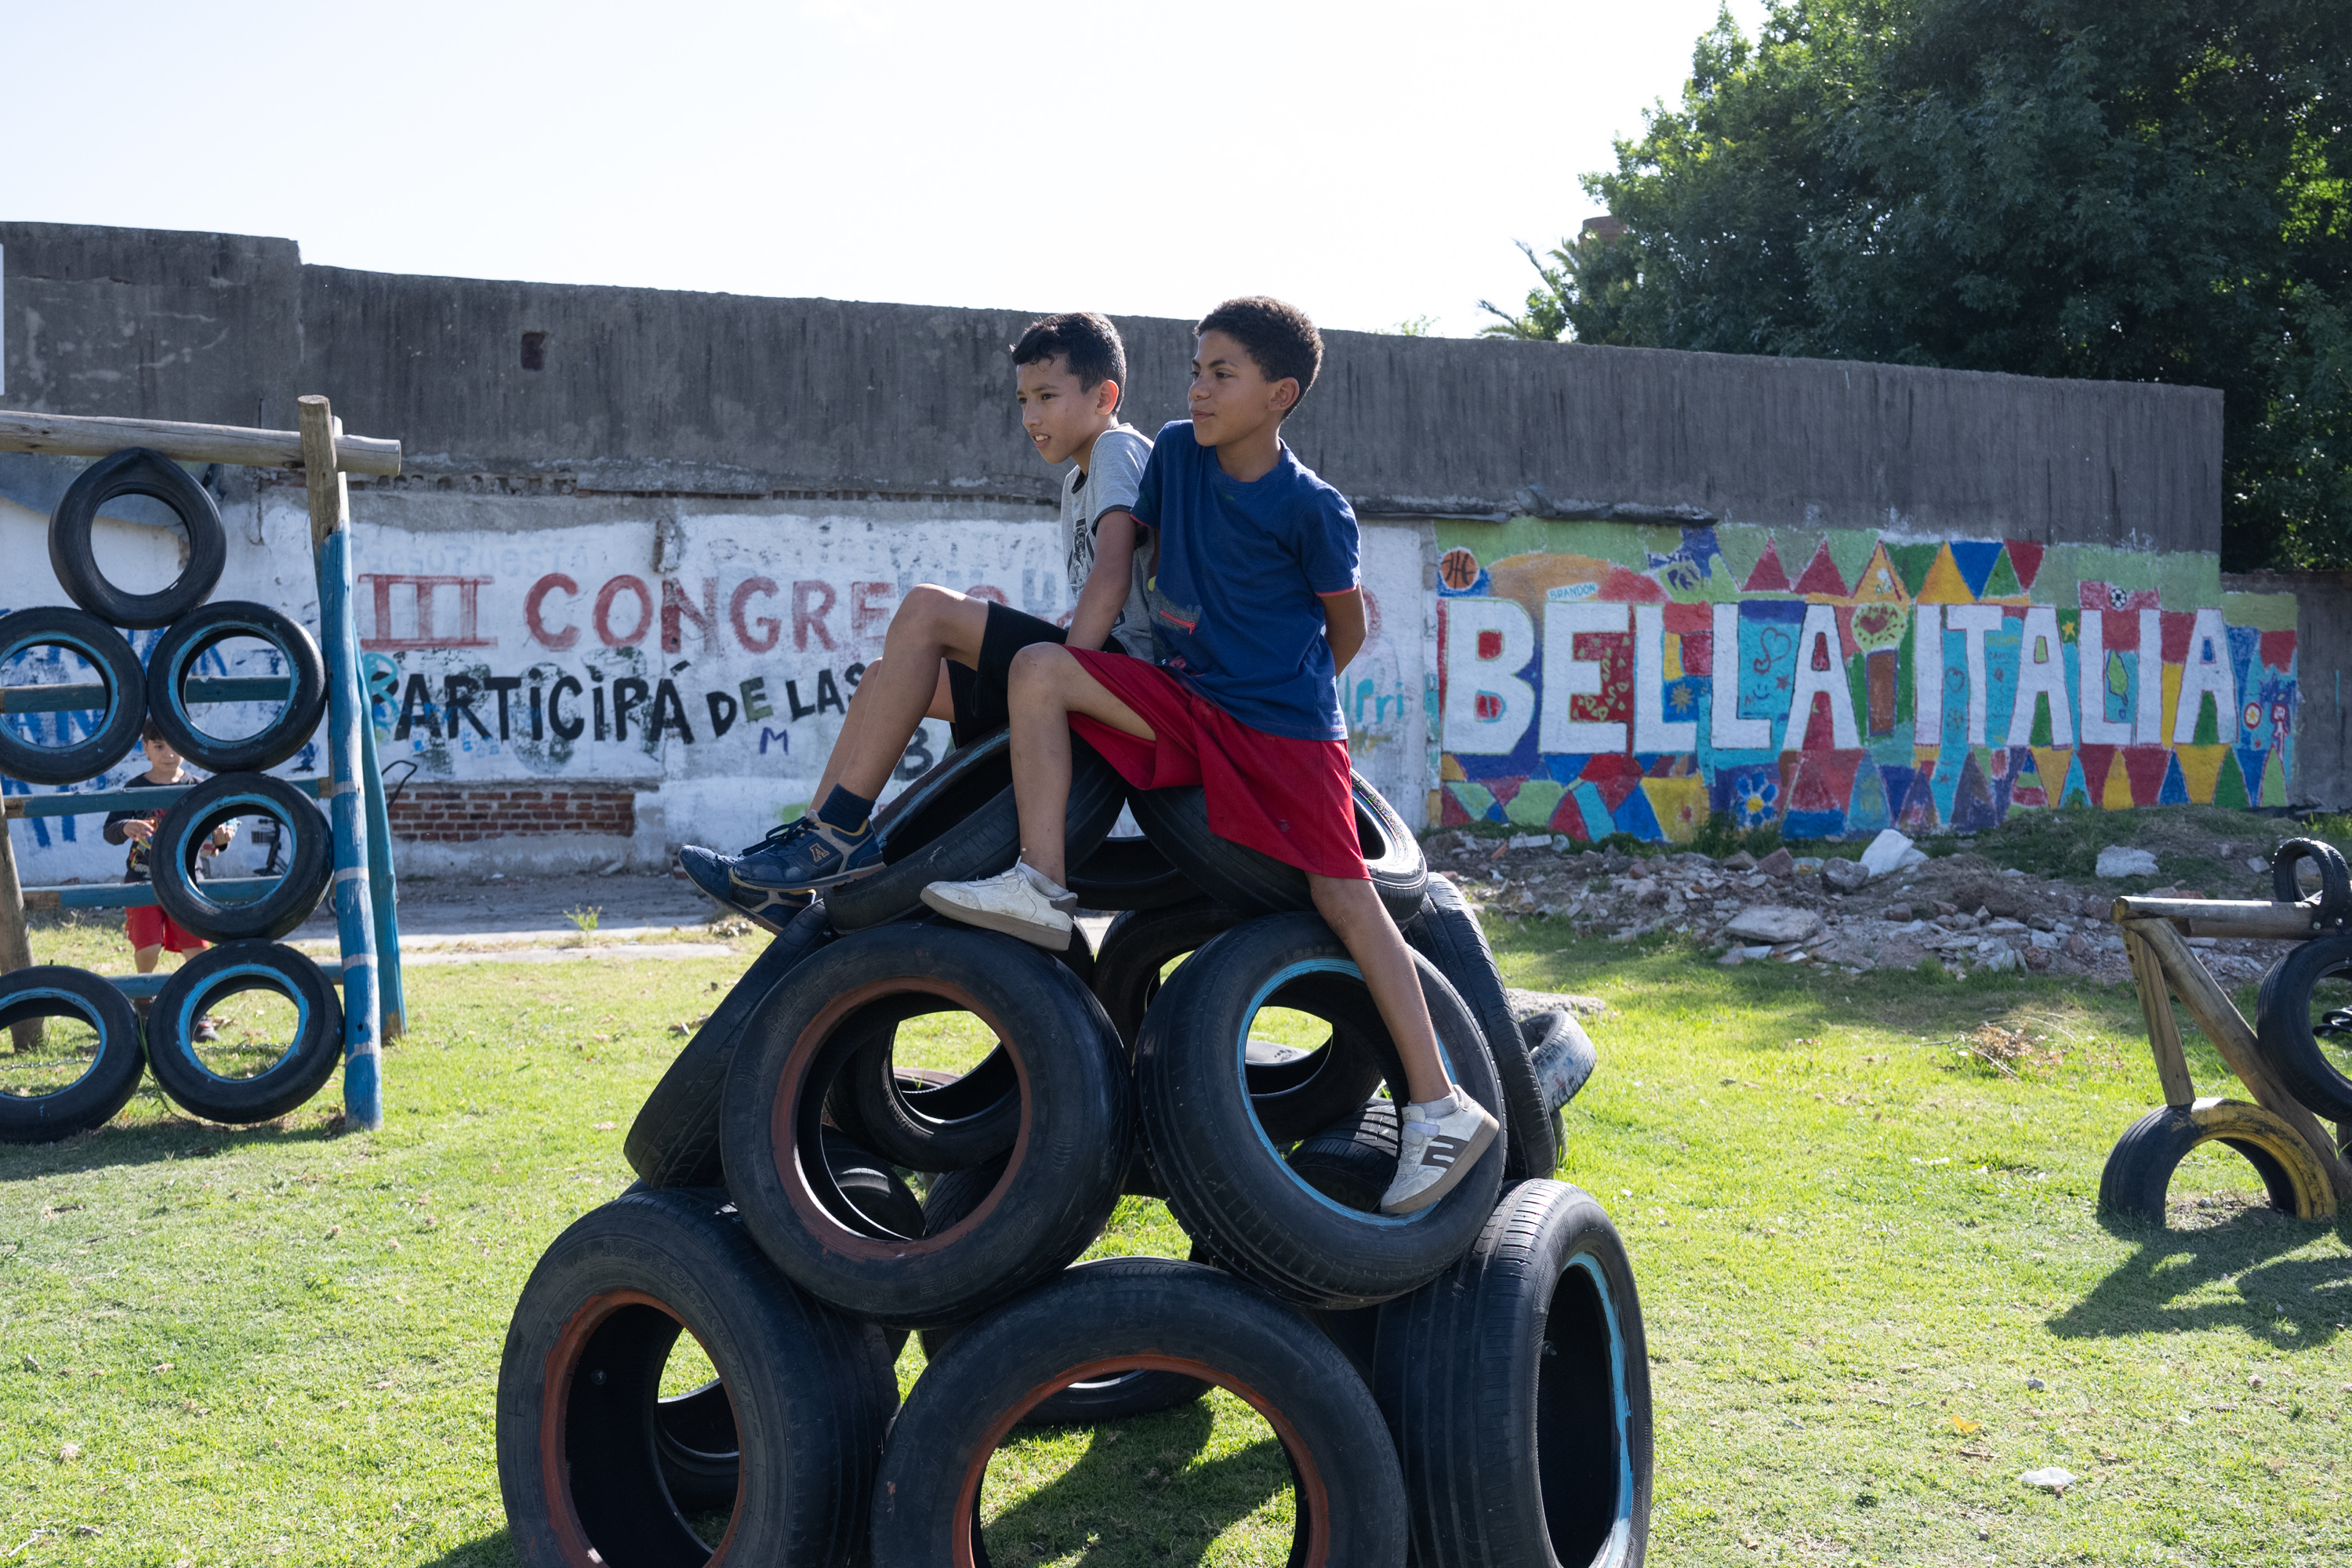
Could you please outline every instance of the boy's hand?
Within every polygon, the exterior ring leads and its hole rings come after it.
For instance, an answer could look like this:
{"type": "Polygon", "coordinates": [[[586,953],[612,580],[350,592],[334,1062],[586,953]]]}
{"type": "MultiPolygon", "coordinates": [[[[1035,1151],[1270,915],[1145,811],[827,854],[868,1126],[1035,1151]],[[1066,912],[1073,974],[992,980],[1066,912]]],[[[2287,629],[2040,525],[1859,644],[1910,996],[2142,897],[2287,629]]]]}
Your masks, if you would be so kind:
{"type": "Polygon", "coordinates": [[[216,849],[225,849],[233,841],[236,829],[236,821],[230,821],[218,827],[212,836],[212,842],[216,849]]]}
{"type": "Polygon", "coordinates": [[[142,819],[133,819],[121,824],[126,837],[141,843],[151,842],[156,827],[152,822],[142,819]]]}

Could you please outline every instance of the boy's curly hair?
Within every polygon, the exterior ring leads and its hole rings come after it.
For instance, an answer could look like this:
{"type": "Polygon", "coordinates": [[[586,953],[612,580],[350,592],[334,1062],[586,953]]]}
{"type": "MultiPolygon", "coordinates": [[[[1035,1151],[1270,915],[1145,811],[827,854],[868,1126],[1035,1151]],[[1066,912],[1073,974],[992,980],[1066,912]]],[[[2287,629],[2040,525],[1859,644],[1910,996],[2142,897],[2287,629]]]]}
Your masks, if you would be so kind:
{"type": "Polygon", "coordinates": [[[1084,390],[1091,392],[1107,379],[1118,384],[1122,401],[1129,375],[1123,342],[1114,323],[1098,312],[1084,311],[1055,314],[1031,322],[1011,351],[1013,365],[1020,367],[1061,356],[1084,390]]]}
{"type": "Polygon", "coordinates": [[[1195,336],[1219,330],[1234,339],[1270,383],[1293,378],[1298,383],[1298,395],[1283,417],[1296,411],[1318,375],[1323,351],[1319,333],[1307,313],[1295,305],[1264,295],[1227,300],[1203,317],[1195,328],[1195,336]]]}

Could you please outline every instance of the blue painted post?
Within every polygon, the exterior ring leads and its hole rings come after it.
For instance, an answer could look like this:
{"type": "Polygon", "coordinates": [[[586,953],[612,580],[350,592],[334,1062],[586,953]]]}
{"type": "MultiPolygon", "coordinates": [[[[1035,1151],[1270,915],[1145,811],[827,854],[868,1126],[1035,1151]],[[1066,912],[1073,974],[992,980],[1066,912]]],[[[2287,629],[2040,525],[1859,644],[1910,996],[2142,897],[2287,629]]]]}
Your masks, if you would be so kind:
{"type": "Polygon", "coordinates": [[[329,674],[329,734],[330,811],[335,865],[332,892],[341,940],[345,1026],[344,1110],[349,1125],[368,1130],[382,1128],[381,1045],[373,904],[371,897],[362,728],[373,722],[362,684],[353,611],[347,486],[337,469],[334,439],[339,432],[327,397],[308,395],[299,399],[301,441],[320,591],[321,647],[329,674]]]}
{"type": "Polygon", "coordinates": [[[378,962],[378,984],[384,1040],[401,1037],[405,1032],[404,992],[396,905],[396,885],[389,831],[388,807],[377,755],[373,713],[373,697],[360,678],[360,733],[374,942],[378,962]]]}

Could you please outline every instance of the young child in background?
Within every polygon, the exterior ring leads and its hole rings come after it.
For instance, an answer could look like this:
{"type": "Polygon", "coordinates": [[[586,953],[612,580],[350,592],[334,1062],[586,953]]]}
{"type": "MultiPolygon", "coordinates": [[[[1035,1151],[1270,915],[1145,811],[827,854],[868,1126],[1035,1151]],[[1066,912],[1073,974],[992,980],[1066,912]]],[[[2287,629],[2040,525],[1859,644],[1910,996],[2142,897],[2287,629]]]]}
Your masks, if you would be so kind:
{"type": "Polygon", "coordinates": [[[777,931],[821,889],[869,874],[882,866],[870,818],[876,800],[925,717],[950,721],[954,744],[963,746],[1006,725],[1008,669],[1014,654],[1032,644],[1051,643],[1149,660],[1154,645],[1142,595],[1142,534],[1131,509],[1151,443],[1117,417],[1128,373],[1123,344],[1113,323],[1093,311],[1054,315],[1032,323],[1011,351],[1022,426],[1046,463],[1073,465],[1063,484],[1061,521],[1068,584],[1076,604],[1067,630],[992,600],[927,584],[912,588],[898,608],[886,633],[884,657],[865,669],[813,797],[815,808],[732,858],[696,846],[680,851],[680,866],[700,889],[737,911],[777,931]]]}
{"type": "Polygon", "coordinates": [[[1188,420],[1161,429],[1132,505],[1135,518],[1156,531],[1156,559],[1145,595],[1164,658],[1156,664],[1072,645],[1026,647],[1011,661],[1010,710],[1023,855],[1012,870],[980,881],[930,884],[921,896],[939,913],[1059,951],[1070,942],[1076,898],[1063,886],[1073,729],[1139,789],[1202,785],[1213,830],[1306,871],[1315,906],[1356,961],[1402,1060],[1412,1102],[1402,1108],[1399,1172],[1380,1205],[1385,1214],[1407,1214],[1434,1204],[1469,1171],[1497,1134],[1498,1122],[1448,1079],[1410,949],[1370,884],[1354,825],[1349,756],[1334,680],[1366,637],[1357,522],[1344,497],[1297,461],[1278,433],[1319,370],[1320,336],[1302,310],[1270,298],[1228,300],[1199,322],[1188,420]]]}
{"type": "MultiPolygon", "coordinates": [[[[153,973],[164,951],[182,955],[202,951],[209,944],[183,929],[158,906],[132,907],[126,910],[126,929],[138,973],[153,973]]],[[[100,830],[105,843],[129,845],[123,881],[128,884],[151,882],[150,845],[163,813],[123,810],[109,813],[100,830]]],[[[151,719],[142,729],[142,747],[149,767],[146,775],[129,782],[129,788],[168,786],[190,783],[183,760],[151,719]]],[[[236,824],[224,823],[200,849],[194,877],[208,877],[213,860],[233,841],[236,824]]],[[[214,1039],[215,1021],[208,1017],[199,1022],[196,1033],[199,1041],[214,1039]]]]}

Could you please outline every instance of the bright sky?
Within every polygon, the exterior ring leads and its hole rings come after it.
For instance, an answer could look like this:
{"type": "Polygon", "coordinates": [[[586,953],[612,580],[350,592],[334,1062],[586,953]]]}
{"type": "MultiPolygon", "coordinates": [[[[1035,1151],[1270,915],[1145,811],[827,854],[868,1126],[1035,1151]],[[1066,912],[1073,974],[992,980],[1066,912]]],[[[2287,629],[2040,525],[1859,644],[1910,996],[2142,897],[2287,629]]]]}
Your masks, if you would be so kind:
{"type": "MultiPolygon", "coordinates": [[[[1193,316],[1227,294],[1265,291],[1294,299],[1327,325],[1370,330],[1428,315],[1448,335],[1475,331],[1481,297],[1517,306],[1534,277],[1512,241],[1547,247],[1595,211],[1576,176],[1612,163],[1612,136],[1639,132],[1643,109],[1677,94],[1717,0],[1194,1],[1189,5],[1052,5],[866,0],[652,5],[404,2],[395,5],[0,3],[0,216],[290,237],[311,262],[390,271],[1009,308],[1193,316]]],[[[1761,0],[1737,0],[1732,13],[1753,36],[1761,0]]]]}

